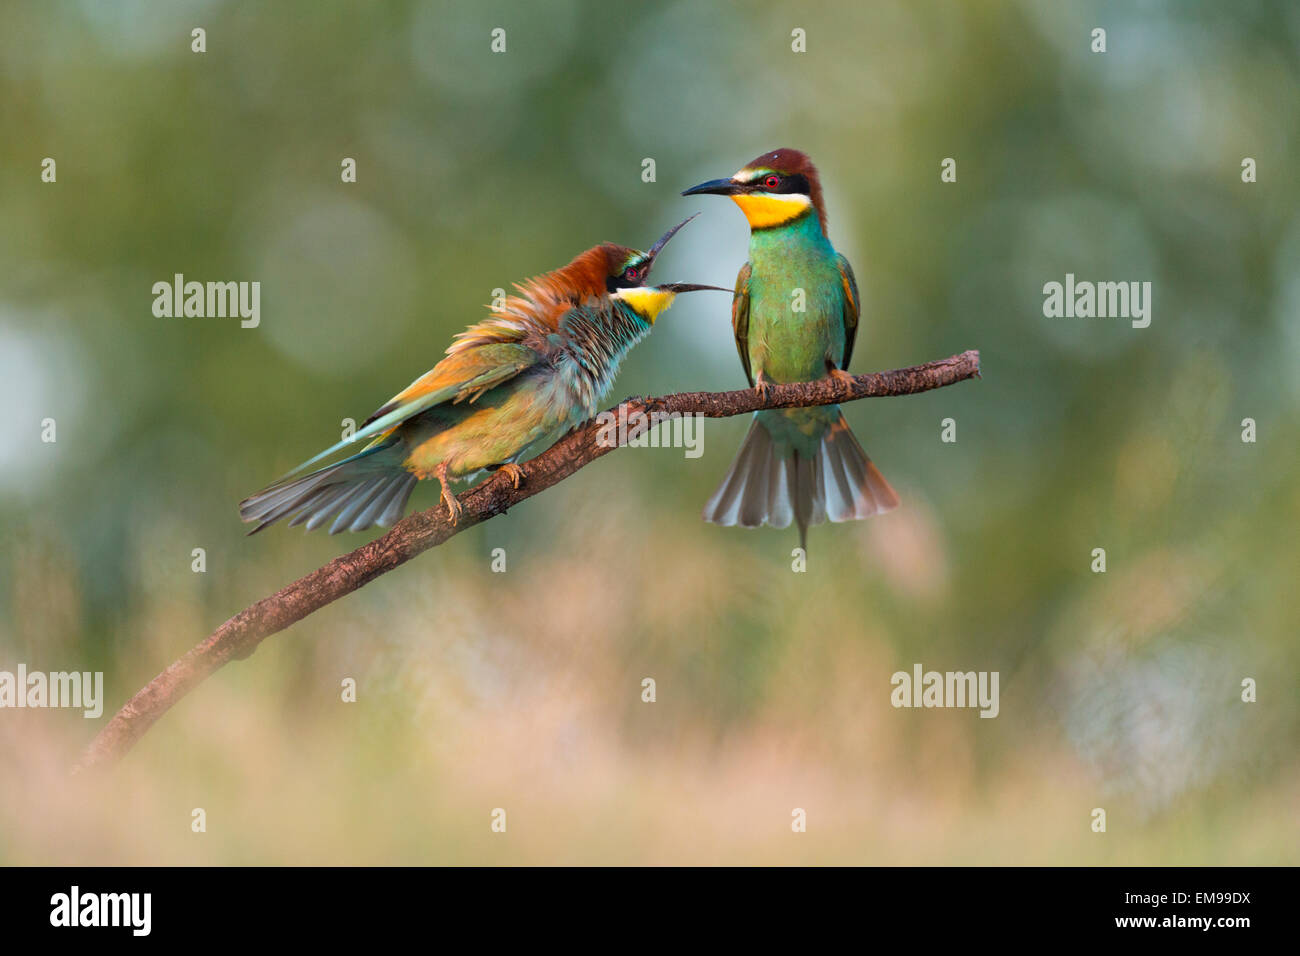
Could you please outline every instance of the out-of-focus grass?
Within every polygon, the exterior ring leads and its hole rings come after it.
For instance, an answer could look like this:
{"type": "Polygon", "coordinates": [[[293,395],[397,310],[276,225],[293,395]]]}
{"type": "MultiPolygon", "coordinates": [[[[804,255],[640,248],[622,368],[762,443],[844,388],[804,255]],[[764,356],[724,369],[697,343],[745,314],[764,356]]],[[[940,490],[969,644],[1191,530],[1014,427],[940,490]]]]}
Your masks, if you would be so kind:
{"type": "MultiPolygon", "coordinates": [[[[797,575],[755,554],[746,539],[695,528],[691,510],[671,498],[639,509],[581,516],[541,551],[513,549],[514,525],[580,504],[592,490],[575,486],[525,506],[501,524],[471,532],[274,638],[246,662],[228,667],[168,714],[109,778],[67,778],[66,770],[92,726],[78,715],[12,711],[2,725],[11,768],[1,807],[5,862],[454,862],[1217,863],[1294,861],[1296,776],[1273,765],[1285,752],[1266,707],[1244,725],[1232,685],[1184,702],[1178,715],[1238,736],[1236,753],[1205,737],[1145,739],[1164,729],[1157,716],[1107,713],[1106,679],[1121,700],[1176,701],[1156,681],[1188,678],[1187,665],[1138,668],[1145,627],[1164,634],[1198,604],[1200,572],[1154,555],[1148,571],[1120,575],[1112,599],[1083,598],[1064,609],[1059,658],[993,660],[1002,673],[1001,716],[990,722],[969,711],[898,711],[888,705],[888,675],[916,659],[931,665],[955,654],[946,632],[918,636],[918,646],[893,647],[882,607],[918,600],[865,561],[879,539],[906,540],[906,526],[852,529],[839,547],[823,529],[814,558],[834,564],[829,574],[797,575]],[[1102,633],[1114,613],[1130,625],[1118,665],[1100,675],[1080,662],[1115,643],[1102,633]],[[511,557],[505,575],[489,571],[489,548],[500,544],[511,557]],[[1108,834],[1089,832],[1092,807],[1108,809],[1108,834]],[[1125,603],[1124,590],[1148,595],[1145,619],[1125,603]],[[789,832],[794,807],[809,811],[808,834],[789,832]],[[207,833],[189,832],[194,807],[207,811],[207,833]],[[490,813],[507,810],[507,834],[490,832],[490,813]],[[358,680],[358,702],[340,700],[344,677],[358,680]],[[640,681],[657,680],[657,702],[642,703],[640,681]]],[[[145,649],[108,678],[114,702],[203,630],[187,605],[160,594],[128,627],[150,636],[145,649]]],[[[237,573],[248,594],[296,572],[284,561],[237,573]]],[[[584,475],[569,484],[630,478],[640,453],[630,450],[604,475],[584,475]]],[[[940,601],[950,622],[981,614],[940,601]]]]}

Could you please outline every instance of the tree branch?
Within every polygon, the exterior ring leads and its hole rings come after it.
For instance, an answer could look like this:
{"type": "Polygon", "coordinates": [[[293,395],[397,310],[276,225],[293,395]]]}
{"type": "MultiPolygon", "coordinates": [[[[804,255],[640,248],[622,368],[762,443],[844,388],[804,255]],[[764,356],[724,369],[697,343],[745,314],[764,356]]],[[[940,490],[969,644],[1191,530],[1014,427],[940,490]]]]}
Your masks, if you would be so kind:
{"type": "MultiPolygon", "coordinates": [[[[602,425],[594,418],[524,465],[522,486],[514,488],[507,474],[496,474],[458,497],[464,508],[459,524],[452,525],[442,504],[402,519],[387,534],[343,555],[238,613],[136,693],[85,748],[76,770],[110,764],[123,756],[170,707],[228,661],[246,658],[267,638],[425,551],[547,489],[619,446],[601,438],[602,425]]],[[[979,376],[979,352],[971,351],[911,368],[855,376],[850,382],[827,378],[812,382],[772,386],[764,398],[752,389],[717,393],[697,392],[626,400],[614,410],[636,423],[636,413],[692,413],[715,418],[734,416],[757,410],[830,404],[868,397],[907,395],[938,388],[979,376]]],[[[639,431],[630,427],[620,440],[636,437],[639,431]]]]}

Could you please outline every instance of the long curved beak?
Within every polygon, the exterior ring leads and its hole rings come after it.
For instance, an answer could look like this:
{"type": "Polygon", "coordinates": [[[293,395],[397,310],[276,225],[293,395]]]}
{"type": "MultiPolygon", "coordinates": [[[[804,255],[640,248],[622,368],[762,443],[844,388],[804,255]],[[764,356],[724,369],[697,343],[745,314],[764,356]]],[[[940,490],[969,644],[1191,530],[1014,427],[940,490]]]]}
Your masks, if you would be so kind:
{"type": "Polygon", "coordinates": [[[651,248],[647,254],[646,274],[648,274],[657,256],[668,242],[681,229],[688,223],[700,214],[696,213],[686,219],[666,232],[651,248]]]}
{"type": "Polygon", "coordinates": [[[727,292],[732,292],[735,290],[710,285],[687,283],[668,283],[656,287],[662,291],[667,291],[676,294],[693,291],[708,290],[713,290],[727,292]]]}
{"type": "Polygon", "coordinates": [[[716,179],[699,184],[683,191],[681,195],[685,196],[699,194],[731,195],[737,191],[738,185],[731,179],[716,179]]]}

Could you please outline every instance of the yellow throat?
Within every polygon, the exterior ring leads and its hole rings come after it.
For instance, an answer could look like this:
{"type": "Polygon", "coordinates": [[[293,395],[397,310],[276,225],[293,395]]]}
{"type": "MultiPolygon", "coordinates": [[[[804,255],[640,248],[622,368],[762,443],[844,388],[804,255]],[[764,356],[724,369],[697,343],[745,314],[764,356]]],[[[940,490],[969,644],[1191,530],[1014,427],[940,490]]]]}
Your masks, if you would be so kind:
{"type": "Polygon", "coordinates": [[[809,197],[799,194],[740,193],[730,196],[742,210],[751,228],[766,228],[782,224],[796,218],[804,213],[812,203],[809,197]]]}
{"type": "Polygon", "coordinates": [[[625,302],[647,321],[654,324],[659,314],[670,306],[676,297],[675,292],[649,287],[634,287],[616,290],[610,297],[625,302]]]}

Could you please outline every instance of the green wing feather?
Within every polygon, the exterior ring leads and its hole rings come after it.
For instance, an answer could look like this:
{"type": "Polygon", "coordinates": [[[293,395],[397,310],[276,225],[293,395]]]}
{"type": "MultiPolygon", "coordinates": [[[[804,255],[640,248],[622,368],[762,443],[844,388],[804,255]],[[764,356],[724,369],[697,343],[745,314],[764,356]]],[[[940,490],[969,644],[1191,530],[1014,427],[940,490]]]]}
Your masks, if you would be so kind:
{"type": "Polygon", "coordinates": [[[734,336],[741,362],[750,385],[754,384],[748,347],[750,303],[749,284],[751,273],[751,264],[746,262],[738,274],[732,305],[732,321],[734,336]]]}
{"type": "Polygon", "coordinates": [[[854,347],[859,323],[860,311],[860,302],[858,289],[852,267],[843,255],[838,255],[838,262],[845,293],[845,301],[842,313],[845,335],[845,345],[841,368],[847,372],[854,347]]]}
{"type": "Polygon", "coordinates": [[[477,346],[452,353],[371,415],[352,436],[339,442],[290,471],[285,477],[289,477],[356,443],[370,438],[381,439],[385,433],[418,414],[445,402],[475,401],[483,393],[508,381],[540,359],[539,354],[528,346],[515,342],[495,342],[477,346]]]}

